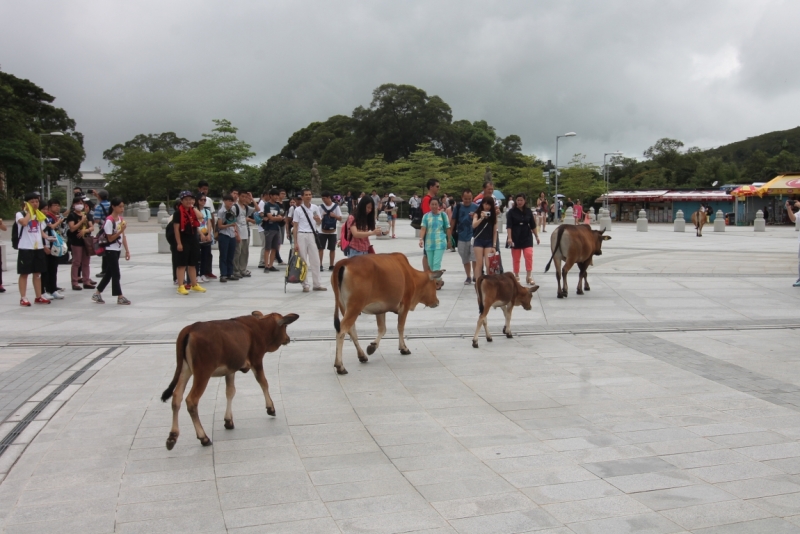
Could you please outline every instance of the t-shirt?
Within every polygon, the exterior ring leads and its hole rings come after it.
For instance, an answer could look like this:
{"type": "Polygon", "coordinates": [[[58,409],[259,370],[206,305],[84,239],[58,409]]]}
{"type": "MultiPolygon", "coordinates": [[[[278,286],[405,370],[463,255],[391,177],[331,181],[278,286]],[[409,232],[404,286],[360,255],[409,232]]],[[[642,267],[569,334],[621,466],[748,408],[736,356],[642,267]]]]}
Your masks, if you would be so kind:
{"type": "Polygon", "coordinates": [[[507,217],[508,229],[511,230],[511,239],[514,244],[513,248],[518,249],[528,248],[533,246],[532,230],[536,227],[535,217],[530,209],[526,207],[524,210],[520,210],[515,207],[507,211],[507,217]]]}
{"type": "Polygon", "coordinates": [[[381,203],[381,199],[378,195],[374,195],[370,198],[372,198],[374,206],[374,212],[377,213],[378,207],[379,207],[381,203]]]}
{"type": "Polygon", "coordinates": [[[239,232],[241,239],[249,239],[249,222],[247,221],[248,211],[247,207],[237,203],[235,203],[232,208],[233,213],[236,214],[238,213],[237,220],[237,224],[239,232]]]}
{"type": "Polygon", "coordinates": [[[478,206],[474,204],[470,204],[468,207],[463,205],[463,203],[458,203],[453,209],[453,217],[455,221],[459,241],[470,241],[473,235],[472,220],[471,215],[477,211],[478,206]]]}
{"type": "Polygon", "coordinates": [[[33,218],[27,225],[23,226],[18,222],[23,219],[28,213],[17,212],[15,216],[15,220],[18,227],[19,239],[18,250],[39,250],[44,248],[43,243],[42,229],[44,228],[44,223],[38,221],[33,218]]]}
{"type": "MultiPolygon", "coordinates": [[[[105,222],[103,226],[104,231],[107,237],[110,239],[114,233],[119,230],[119,223],[111,219],[111,217],[107,217],[105,222]]],[[[109,241],[109,244],[105,247],[107,251],[108,250],[117,251],[121,250],[122,243],[121,242],[122,240],[121,235],[116,241],[112,242],[109,241]]]]}
{"type": "Polygon", "coordinates": [[[269,221],[266,216],[268,213],[274,216],[279,216],[283,215],[282,205],[275,203],[268,202],[263,204],[262,211],[264,214],[261,226],[264,231],[280,231],[280,225],[276,222],[269,221]]]}
{"type": "Polygon", "coordinates": [[[426,229],[424,244],[425,248],[431,250],[443,250],[447,248],[447,238],[446,229],[450,227],[449,221],[446,214],[442,212],[435,216],[432,212],[424,215],[421,225],[426,229]]]}
{"type": "Polygon", "coordinates": [[[94,213],[94,219],[98,224],[103,225],[107,216],[111,215],[111,209],[109,200],[102,200],[95,206],[94,213]]]}
{"type": "MultiPolygon", "coordinates": [[[[321,220],[325,215],[327,210],[329,212],[331,217],[337,216],[341,218],[342,214],[339,206],[333,203],[327,205],[323,204],[319,206],[319,211],[321,215],[321,220]]],[[[321,222],[317,227],[318,231],[326,234],[335,233],[337,229],[329,230],[322,230],[321,222]]]]}
{"type": "Polygon", "coordinates": [[[430,204],[432,197],[428,195],[425,195],[422,200],[421,204],[422,214],[426,214],[431,211],[430,210],[430,204]]]}
{"type": "MultiPolygon", "coordinates": [[[[224,224],[230,224],[236,221],[236,205],[234,204],[231,208],[230,213],[230,217],[227,216],[228,212],[223,202],[223,204],[217,213],[217,220],[224,224]]],[[[236,238],[236,233],[234,227],[232,226],[219,230],[219,234],[229,236],[227,237],[236,238]]]]}
{"type": "MultiPolygon", "coordinates": [[[[84,224],[82,229],[81,226],[76,227],[76,231],[74,232],[67,229],[67,241],[70,246],[83,246],[83,239],[78,237],[78,231],[85,228],[86,224],[84,224]]],[[[67,228],[69,228],[69,223],[78,223],[81,219],[81,214],[71,210],[66,219],[67,223],[67,228]]]]}
{"type": "Polygon", "coordinates": [[[420,205],[420,199],[417,197],[413,197],[408,201],[409,203],[410,208],[415,209],[419,207],[420,205]]]}
{"type": "Polygon", "coordinates": [[[309,209],[303,205],[296,207],[293,213],[293,223],[298,226],[298,233],[311,233],[316,230],[309,223],[309,219],[313,224],[315,215],[321,218],[321,215],[318,206],[312,204],[309,209]]]}
{"type": "MultiPolygon", "coordinates": [[[[260,200],[257,204],[257,211],[262,218],[261,223],[257,226],[257,230],[260,234],[264,232],[263,226],[266,221],[263,215],[264,211],[264,206],[268,203],[264,200],[260,200]]],[[[255,219],[258,224],[259,220],[255,219]]]]}

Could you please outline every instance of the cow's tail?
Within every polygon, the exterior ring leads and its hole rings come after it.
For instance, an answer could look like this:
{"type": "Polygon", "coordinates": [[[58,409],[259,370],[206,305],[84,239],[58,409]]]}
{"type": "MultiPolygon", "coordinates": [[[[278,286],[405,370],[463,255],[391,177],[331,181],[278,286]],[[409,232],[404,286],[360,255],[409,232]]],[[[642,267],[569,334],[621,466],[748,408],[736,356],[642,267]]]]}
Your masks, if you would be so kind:
{"type": "Polygon", "coordinates": [[[482,286],[484,279],[481,275],[478,279],[476,283],[476,289],[478,301],[479,311],[479,315],[484,313],[484,306],[482,290],[482,286]]]}
{"type": "Polygon", "coordinates": [[[185,330],[180,333],[176,343],[176,358],[177,362],[176,366],[176,370],[173,378],[167,389],[164,390],[161,397],[162,402],[166,402],[172,396],[179,379],[182,370],[189,338],[189,330],[185,330]]]}
{"type": "Polygon", "coordinates": [[[561,241],[564,230],[564,226],[562,225],[557,228],[557,232],[556,245],[553,251],[550,259],[546,265],[545,273],[549,271],[552,261],[555,255],[559,250],[561,245],[561,241]]]}
{"type": "Polygon", "coordinates": [[[343,280],[345,267],[342,265],[337,265],[333,274],[335,280],[332,284],[335,300],[334,325],[336,332],[340,333],[340,321],[339,314],[341,305],[340,304],[340,293],[343,280]]]}

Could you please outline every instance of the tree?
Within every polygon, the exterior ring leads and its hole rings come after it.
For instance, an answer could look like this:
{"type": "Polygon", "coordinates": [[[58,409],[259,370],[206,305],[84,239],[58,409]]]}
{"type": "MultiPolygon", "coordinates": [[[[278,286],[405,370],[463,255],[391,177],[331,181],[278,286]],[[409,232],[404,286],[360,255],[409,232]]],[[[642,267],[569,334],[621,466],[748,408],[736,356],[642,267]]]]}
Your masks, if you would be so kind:
{"type": "Polygon", "coordinates": [[[8,73],[0,72],[0,172],[5,175],[10,196],[18,196],[27,191],[38,189],[42,178],[39,155],[41,151],[46,158],[59,158],[57,162],[48,161],[45,165],[45,173],[53,179],[59,176],[78,179],[80,166],[85,156],[83,145],[83,135],[75,130],[76,123],[65,111],[52,105],[55,98],[30,81],[18,78],[8,73]],[[64,136],[40,136],[41,133],[62,132],[64,136]]]}
{"type": "Polygon", "coordinates": [[[173,160],[197,144],[180,137],[171,131],[159,134],[141,134],[122,144],[118,144],[103,152],[103,157],[111,164],[112,168],[108,175],[112,192],[130,202],[148,199],[172,199],[182,187],[182,180],[176,180],[171,175],[174,167],[173,160]]]}
{"type": "Polygon", "coordinates": [[[201,180],[209,181],[210,189],[217,191],[230,191],[234,186],[242,184],[244,180],[240,173],[247,169],[246,161],[256,155],[250,151],[251,146],[245,142],[238,139],[235,134],[238,130],[226,119],[216,119],[212,121],[215,125],[210,134],[203,134],[203,139],[189,150],[178,155],[172,160],[174,167],[168,178],[173,183],[193,184],[201,180]]]}

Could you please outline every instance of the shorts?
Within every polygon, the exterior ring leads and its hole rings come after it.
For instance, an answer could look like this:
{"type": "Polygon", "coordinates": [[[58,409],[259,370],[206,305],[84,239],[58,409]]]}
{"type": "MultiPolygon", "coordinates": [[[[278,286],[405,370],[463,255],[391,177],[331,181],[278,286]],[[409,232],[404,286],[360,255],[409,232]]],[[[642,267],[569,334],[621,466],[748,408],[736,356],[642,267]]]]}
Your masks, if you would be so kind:
{"type": "Polygon", "coordinates": [[[280,248],[280,232],[277,230],[271,230],[267,231],[263,231],[262,238],[264,242],[264,250],[276,250],[280,248]]]}
{"type": "Polygon", "coordinates": [[[335,251],[337,242],[337,237],[335,233],[331,234],[319,233],[317,235],[317,244],[318,250],[324,250],[335,251]]]}
{"type": "Polygon", "coordinates": [[[468,263],[477,261],[476,260],[473,246],[471,241],[458,241],[457,250],[462,260],[462,263],[466,265],[468,263]]]}
{"type": "Polygon", "coordinates": [[[396,218],[391,214],[393,213],[386,212],[387,214],[387,222],[391,222],[396,218]]]}
{"type": "Polygon", "coordinates": [[[43,273],[47,272],[47,264],[46,255],[43,249],[34,250],[24,249],[18,250],[17,267],[17,274],[22,275],[37,273],[43,273]]]}
{"type": "Polygon", "coordinates": [[[484,239],[482,238],[478,238],[473,241],[473,247],[484,248],[493,248],[494,245],[492,239],[488,238],[484,239]]]}
{"type": "Polygon", "coordinates": [[[181,243],[183,247],[183,251],[178,251],[177,244],[174,248],[173,255],[173,261],[176,267],[195,267],[199,261],[200,257],[200,246],[196,236],[188,236],[181,235],[181,243]]]}

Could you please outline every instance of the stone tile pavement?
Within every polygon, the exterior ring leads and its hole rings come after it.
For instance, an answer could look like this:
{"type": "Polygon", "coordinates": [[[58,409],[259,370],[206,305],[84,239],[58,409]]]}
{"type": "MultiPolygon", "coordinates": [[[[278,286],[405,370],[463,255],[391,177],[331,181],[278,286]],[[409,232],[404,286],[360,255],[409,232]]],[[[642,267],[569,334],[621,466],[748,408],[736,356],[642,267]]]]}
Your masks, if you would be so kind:
{"type": "MultiPolygon", "coordinates": [[[[0,301],[0,359],[9,354],[8,364],[0,370],[0,397],[8,405],[36,402],[47,390],[14,386],[17,380],[41,381],[47,388],[103,346],[128,342],[127,349],[110,356],[35,425],[36,432],[10,456],[0,455],[0,518],[5,532],[243,532],[674,533],[800,532],[800,437],[797,294],[790,286],[796,269],[796,233],[779,227],[759,236],[737,229],[699,239],[652,226],[648,235],[617,225],[590,275],[593,290],[582,298],[556,299],[553,276],[538,273],[538,309],[514,312],[514,328],[525,335],[470,347],[476,312],[471,289],[462,285],[457,260],[446,255],[448,273],[439,308],[419,310],[409,316],[411,356],[401,356],[390,337],[365,365],[357,362],[352,344],[345,344],[346,377],[334,374],[330,294],[302,294],[267,275],[182,299],[171,292],[167,257],[146,252],[153,234],[134,235],[134,261],[123,274],[123,286],[135,305],[128,308],[85,304],[77,293],[47,309],[18,310],[7,294],[0,301]],[[181,413],[181,436],[173,452],[164,449],[172,412],[159,398],[175,370],[173,340],[180,327],[192,321],[248,313],[251,308],[302,314],[289,332],[297,341],[264,359],[278,415],[267,417],[261,393],[251,375],[238,375],[234,410],[235,430],[224,430],[225,393],[223,380],[213,378],[200,404],[201,419],[215,444],[201,448],[185,410],[181,413]],[[23,347],[27,343],[51,343],[54,347],[23,347]]],[[[413,253],[413,238],[404,237],[377,245],[413,253]]],[[[366,316],[358,325],[363,338],[374,323],[366,316]]],[[[498,332],[502,314],[492,312],[489,325],[498,332]]],[[[537,248],[537,269],[541,270],[546,248],[537,248]]],[[[16,423],[14,407],[4,425],[16,423]]]]}

